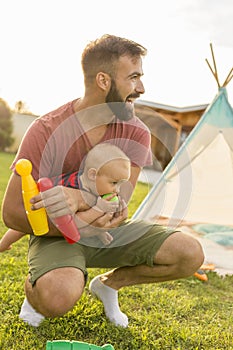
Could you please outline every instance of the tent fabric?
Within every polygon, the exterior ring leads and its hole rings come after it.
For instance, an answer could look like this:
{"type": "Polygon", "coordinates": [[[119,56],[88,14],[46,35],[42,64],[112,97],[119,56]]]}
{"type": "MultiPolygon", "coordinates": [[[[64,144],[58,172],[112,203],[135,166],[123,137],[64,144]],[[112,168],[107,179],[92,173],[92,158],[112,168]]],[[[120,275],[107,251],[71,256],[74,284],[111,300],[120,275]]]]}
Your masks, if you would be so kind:
{"type": "Polygon", "coordinates": [[[149,221],[162,223],[165,218],[166,226],[178,228],[183,232],[188,233],[196,237],[202,245],[204,251],[206,263],[213,263],[216,267],[215,271],[222,275],[233,274],[233,248],[232,244],[233,220],[233,110],[228,101],[226,88],[220,88],[216,96],[190,134],[174,156],[150,191],[134,214],[132,219],[144,219],[149,221]],[[207,224],[229,226],[229,230],[223,238],[221,230],[204,236],[194,229],[197,224],[207,224]]]}
{"type": "Polygon", "coordinates": [[[175,225],[184,220],[189,222],[200,223],[209,223],[223,225],[233,225],[233,217],[232,213],[233,201],[233,110],[227,99],[227,95],[226,88],[220,88],[219,92],[202,117],[178,151],[166,168],[158,181],[153,187],[135,213],[133,218],[142,218],[154,221],[156,217],[162,216],[170,218],[175,225]]]}
{"type": "Polygon", "coordinates": [[[204,252],[205,258],[205,264],[214,264],[214,270],[217,274],[222,276],[229,275],[233,275],[233,247],[225,246],[198,234],[198,232],[193,230],[193,228],[188,225],[184,225],[179,227],[180,231],[184,233],[195,237],[199,241],[202,246],[204,252]]]}
{"type": "Polygon", "coordinates": [[[225,246],[232,246],[233,248],[233,228],[232,228],[228,226],[219,225],[207,224],[197,224],[192,226],[192,229],[198,232],[203,235],[203,237],[210,239],[215,242],[225,246]]]}

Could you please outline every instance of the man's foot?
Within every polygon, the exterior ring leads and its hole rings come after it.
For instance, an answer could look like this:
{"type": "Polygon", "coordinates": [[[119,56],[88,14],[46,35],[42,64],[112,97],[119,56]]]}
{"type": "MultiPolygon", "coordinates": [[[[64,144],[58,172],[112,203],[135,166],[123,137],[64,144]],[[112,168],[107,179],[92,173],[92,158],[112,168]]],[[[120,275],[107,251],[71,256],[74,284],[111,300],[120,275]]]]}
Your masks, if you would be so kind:
{"type": "Polygon", "coordinates": [[[23,320],[26,323],[32,326],[37,327],[38,327],[45,317],[39,313],[31,306],[26,298],[25,298],[20,311],[19,318],[23,320]]]}
{"type": "Polygon", "coordinates": [[[96,276],[95,278],[91,280],[89,287],[90,292],[103,302],[105,313],[107,318],[113,323],[117,326],[121,326],[126,328],[128,325],[128,317],[123,313],[121,311],[119,307],[118,300],[118,291],[114,289],[107,286],[100,281],[100,276],[96,276]]]}

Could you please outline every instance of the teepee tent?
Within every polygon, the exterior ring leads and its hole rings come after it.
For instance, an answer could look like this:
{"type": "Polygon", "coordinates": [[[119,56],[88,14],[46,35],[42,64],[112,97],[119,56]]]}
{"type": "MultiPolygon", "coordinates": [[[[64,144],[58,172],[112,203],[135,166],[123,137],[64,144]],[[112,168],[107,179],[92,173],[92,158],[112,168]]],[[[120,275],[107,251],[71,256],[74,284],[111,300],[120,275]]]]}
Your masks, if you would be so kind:
{"type": "Polygon", "coordinates": [[[177,226],[182,221],[186,221],[194,223],[207,223],[223,225],[233,225],[233,109],[228,101],[226,87],[233,76],[233,69],[232,68],[222,87],[219,83],[213,52],[214,69],[208,64],[218,84],[218,93],[201,118],[166,168],[156,184],[152,188],[133,216],[134,219],[142,218],[154,221],[158,218],[165,217],[169,219],[170,226],[177,226]]]}

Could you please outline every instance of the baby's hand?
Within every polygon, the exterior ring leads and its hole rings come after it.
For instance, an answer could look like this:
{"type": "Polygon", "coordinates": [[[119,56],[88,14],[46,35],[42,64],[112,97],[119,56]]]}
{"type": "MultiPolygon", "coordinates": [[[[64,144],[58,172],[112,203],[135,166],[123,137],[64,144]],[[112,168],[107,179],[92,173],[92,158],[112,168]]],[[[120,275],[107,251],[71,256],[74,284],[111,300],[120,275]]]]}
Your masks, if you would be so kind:
{"type": "Polygon", "coordinates": [[[99,196],[97,199],[96,206],[95,204],[95,209],[99,210],[105,213],[110,212],[114,213],[118,211],[119,205],[119,201],[110,201],[99,196]]]}
{"type": "Polygon", "coordinates": [[[98,235],[99,239],[106,245],[109,245],[113,240],[113,238],[111,234],[107,232],[103,232],[99,234],[98,235]]]}

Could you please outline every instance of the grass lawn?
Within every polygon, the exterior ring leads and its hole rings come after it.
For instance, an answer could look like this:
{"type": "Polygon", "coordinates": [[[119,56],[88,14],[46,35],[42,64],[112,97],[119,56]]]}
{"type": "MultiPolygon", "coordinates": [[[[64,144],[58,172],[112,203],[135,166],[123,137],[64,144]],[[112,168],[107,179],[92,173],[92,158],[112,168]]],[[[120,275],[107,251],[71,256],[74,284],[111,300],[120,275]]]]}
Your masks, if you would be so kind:
{"type": "MultiPolygon", "coordinates": [[[[119,295],[120,304],[122,309],[129,317],[130,323],[127,329],[118,328],[109,323],[104,316],[102,304],[91,296],[87,286],[80,302],[75,307],[75,308],[63,317],[54,319],[46,319],[39,328],[34,328],[25,324],[17,318],[24,298],[24,280],[27,273],[27,239],[26,237],[14,245],[11,251],[1,253],[0,284],[0,350],[34,350],[45,349],[47,340],[74,340],[86,342],[100,346],[110,342],[116,350],[138,349],[145,350],[153,349],[206,350],[233,349],[233,275],[222,278],[212,272],[208,274],[209,281],[204,283],[193,277],[182,280],[150,285],[140,285],[123,289],[119,295]]],[[[10,173],[9,167],[14,155],[0,153],[0,204],[2,199],[10,173]]],[[[139,183],[130,205],[130,216],[148,191],[148,186],[139,183]]],[[[89,269],[89,280],[96,275],[104,271],[103,269],[89,269]]],[[[0,238],[6,229],[0,220],[0,238]]]]}

